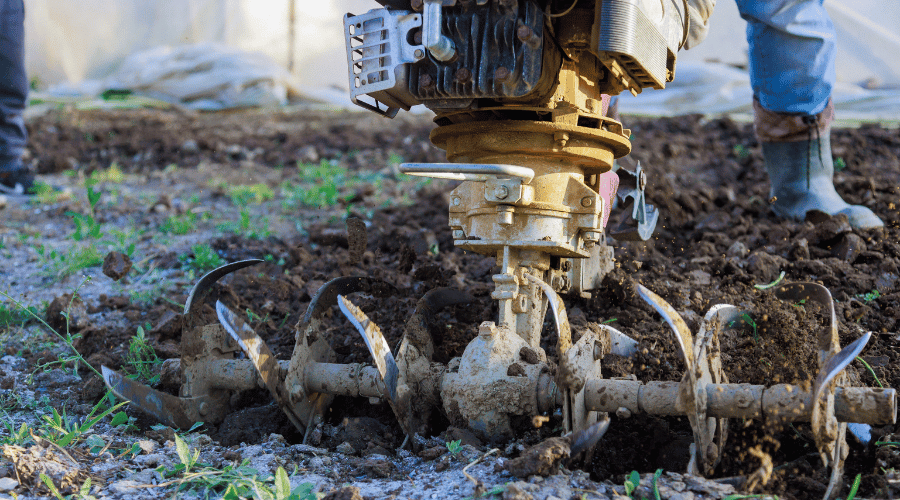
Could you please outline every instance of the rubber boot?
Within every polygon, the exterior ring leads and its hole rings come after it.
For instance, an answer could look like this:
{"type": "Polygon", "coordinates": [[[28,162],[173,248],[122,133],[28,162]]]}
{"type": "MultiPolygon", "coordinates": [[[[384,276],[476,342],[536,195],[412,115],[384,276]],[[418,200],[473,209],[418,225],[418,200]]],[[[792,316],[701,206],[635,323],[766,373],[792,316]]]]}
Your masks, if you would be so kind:
{"type": "Polygon", "coordinates": [[[817,210],[833,215],[840,213],[847,214],[851,227],[861,229],[883,227],[884,222],[867,207],[847,204],[836,191],[833,182],[834,170],[830,144],[830,134],[825,133],[818,139],[803,141],[781,142],[762,142],[762,148],[771,185],[770,196],[775,198],[772,207],[777,216],[803,221],[808,211],[817,210]]]}

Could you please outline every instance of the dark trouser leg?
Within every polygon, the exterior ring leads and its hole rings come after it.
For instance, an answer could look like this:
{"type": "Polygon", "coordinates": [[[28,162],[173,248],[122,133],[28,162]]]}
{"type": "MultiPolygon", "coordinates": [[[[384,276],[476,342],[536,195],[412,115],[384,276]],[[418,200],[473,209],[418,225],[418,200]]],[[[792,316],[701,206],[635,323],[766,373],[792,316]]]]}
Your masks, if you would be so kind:
{"type": "Polygon", "coordinates": [[[0,170],[4,167],[11,168],[16,165],[26,146],[26,131],[22,114],[26,104],[28,85],[24,62],[24,0],[0,0],[0,170]]]}

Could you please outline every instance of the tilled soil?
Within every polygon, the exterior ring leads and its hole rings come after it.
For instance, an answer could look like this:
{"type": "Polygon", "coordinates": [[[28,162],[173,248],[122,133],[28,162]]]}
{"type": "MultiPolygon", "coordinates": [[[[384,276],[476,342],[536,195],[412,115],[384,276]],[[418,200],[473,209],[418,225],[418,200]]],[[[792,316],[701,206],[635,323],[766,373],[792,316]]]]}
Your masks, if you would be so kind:
{"type": "MultiPolygon", "coordinates": [[[[805,384],[817,374],[815,333],[825,319],[812,305],[783,303],[757,287],[777,280],[818,282],[833,294],[843,346],[870,330],[875,334],[862,355],[873,371],[856,362],[849,368],[860,385],[898,387],[900,319],[900,133],[872,124],[833,132],[834,153],[846,166],[835,175],[839,191],[848,202],[869,206],[888,224],[884,230],[852,230],[844,219],[825,216],[802,222],[782,221],[771,215],[762,157],[751,126],[723,118],[688,116],[669,119],[624,118],[634,135],[634,151],[621,163],[629,168],[639,160],[649,177],[648,196],[661,214],[655,235],[647,243],[615,243],[616,267],[590,299],[566,299],[575,332],[587,321],[607,322],[640,342],[635,359],[604,359],[604,376],[635,376],[640,380],[680,380],[685,367],[671,332],[654,311],[634,294],[635,283],[643,284],[675,306],[695,333],[703,316],[714,304],[730,303],[746,311],[748,316],[722,339],[723,363],[730,382],[805,384]]],[[[418,299],[431,288],[448,286],[469,291],[476,303],[443,310],[430,326],[436,349],[435,362],[460,355],[480,322],[493,320],[497,313],[490,296],[495,259],[454,250],[447,220],[448,184],[420,184],[411,192],[388,186],[341,186],[337,206],[282,211],[264,205],[277,232],[259,239],[208,228],[199,234],[226,261],[265,257],[265,262],[223,280],[213,295],[235,311],[254,311],[253,327],[281,359],[289,359],[294,346],[294,328],[319,286],[338,276],[371,276],[395,285],[397,292],[383,297],[358,295],[353,300],[380,327],[392,347],[397,346],[418,299]],[[377,188],[390,193],[397,203],[384,203],[377,188]]],[[[357,113],[294,110],[277,112],[244,111],[227,114],[196,114],[162,110],[64,111],[31,119],[31,156],[43,174],[86,174],[114,163],[137,181],[135,190],[144,194],[96,209],[97,219],[109,223],[127,219],[154,232],[166,215],[206,205],[224,215],[225,193],[209,184],[211,174],[236,183],[264,182],[274,187],[290,177],[293,164],[332,160],[353,172],[390,171],[390,161],[442,161],[444,156],[426,142],[431,125],[425,116],[407,116],[391,122],[357,113]]],[[[193,276],[185,275],[181,249],[155,243],[144,251],[142,264],[164,271],[173,280],[164,297],[142,302],[104,281],[84,296],[86,320],[68,327],[80,336],[76,346],[92,365],[123,366],[135,328],[150,324],[149,339],[161,358],[179,357],[180,316],[193,276]]],[[[796,424],[779,430],[732,422],[732,433],[716,475],[722,477],[753,473],[761,463],[749,449],[757,447],[772,455],[777,471],[762,491],[786,498],[820,498],[826,484],[808,425],[796,424]]],[[[628,472],[684,471],[692,438],[686,418],[616,417],[584,467],[593,480],[621,483],[628,472]]],[[[404,437],[388,405],[337,397],[323,427],[310,444],[332,450],[346,442],[360,456],[393,455],[404,437]]],[[[264,393],[244,397],[237,412],[207,433],[222,446],[263,443],[274,432],[296,445],[303,439],[264,393]]],[[[894,495],[894,467],[900,466],[897,447],[853,444],[846,466],[847,483],[862,473],[861,496],[894,495]]],[[[71,233],[71,210],[85,207],[64,202],[36,210],[15,203],[0,213],[7,222],[4,243],[15,247],[16,236],[31,231],[64,243],[71,233]]],[[[326,333],[341,362],[369,362],[366,345],[334,307],[326,319],[326,333]]],[[[431,427],[441,442],[460,439],[479,448],[483,443],[437,416],[431,427]]],[[[11,338],[5,350],[36,363],[56,354],[11,338]]],[[[88,407],[103,393],[96,379],[86,373],[81,394],[58,397],[88,407]]],[[[54,297],[73,292],[68,282],[43,279],[41,285],[25,285],[28,293],[54,297]]],[[[530,445],[549,435],[552,425],[538,430],[524,430],[518,444],[530,445]]],[[[893,441],[900,427],[873,428],[872,441],[893,441]]],[[[211,306],[203,313],[210,323],[216,318],[211,306]]],[[[74,182],[71,178],[54,175],[54,183],[74,182]]],[[[8,270],[12,282],[27,280],[8,270]]]]}

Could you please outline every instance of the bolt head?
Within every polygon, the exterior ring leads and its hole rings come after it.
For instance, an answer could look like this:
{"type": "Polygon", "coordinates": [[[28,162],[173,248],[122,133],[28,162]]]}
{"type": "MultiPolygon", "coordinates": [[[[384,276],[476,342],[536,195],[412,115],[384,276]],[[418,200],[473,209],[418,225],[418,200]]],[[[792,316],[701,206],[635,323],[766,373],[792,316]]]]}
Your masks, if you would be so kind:
{"type": "Polygon", "coordinates": [[[520,41],[525,42],[529,41],[533,38],[534,34],[533,30],[527,26],[523,25],[518,27],[517,32],[517,36],[520,41]]]}
{"type": "Polygon", "coordinates": [[[423,9],[424,1],[425,0],[411,0],[411,8],[416,11],[420,11],[423,9]]]}
{"type": "Polygon", "coordinates": [[[416,49],[414,52],[414,57],[417,59],[422,59],[424,56],[424,51],[421,49],[416,49]]]}
{"type": "Polygon", "coordinates": [[[452,205],[455,206],[459,206],[461,203],[461,199],[458,197],[452,197],[451,202],[452,205]]]}
{"type": "Polygon", "coordinates": [[[428,73],[420,75],[419,80],[419,84],[420,88],[431,88],[434,84],[434,79],[428,73]]]}
{"type": "Polygon", "coordinates": [[[459,68],[455,74],[455,80],[460,83],[466,83],[470,81],[472,77],[471,71],[467,68],[459,68]]]}
{"type": "Polygon", "coordinates": [[[594,202],[593,198],[591,197],[583,197],[581,201],[581,205],[586,208],[589,207],[593,206],[594,202]]]}
{"type": "Polygon", "coordinates": [[[510,75],[510,70],[505,67],[501,66],[496,69],[494,75],[495,80],[500,81],[504,81],[508,79],[510,75]]]}
{"type": "Polygon", "coordinates": [[[494,193],[494,198],[501,200],[506,199],[510,193],[508,187],[504,185],[500,185],[495,188],[494,193]]]}

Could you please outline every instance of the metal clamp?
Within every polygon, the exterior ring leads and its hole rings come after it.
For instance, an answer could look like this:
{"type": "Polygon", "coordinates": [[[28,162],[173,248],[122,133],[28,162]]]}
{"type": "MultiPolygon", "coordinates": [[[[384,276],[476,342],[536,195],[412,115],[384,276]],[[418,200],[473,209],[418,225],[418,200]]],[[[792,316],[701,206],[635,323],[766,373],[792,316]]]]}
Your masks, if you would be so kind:
{"type": "Polygon", "coordinates": [[[617,198],[620,207],[624,208],[632,203],[632,208],[629,219],[627,212],[623,214],[622,219],[618,225],[609,232],[618,241],[647,241],[655,229],[660,212],[654,206],[647,204],[645,197],[646,177],[639,162],[634,173],[621,168],[615,172],[622,180],[617,194],[617,198]]]}

